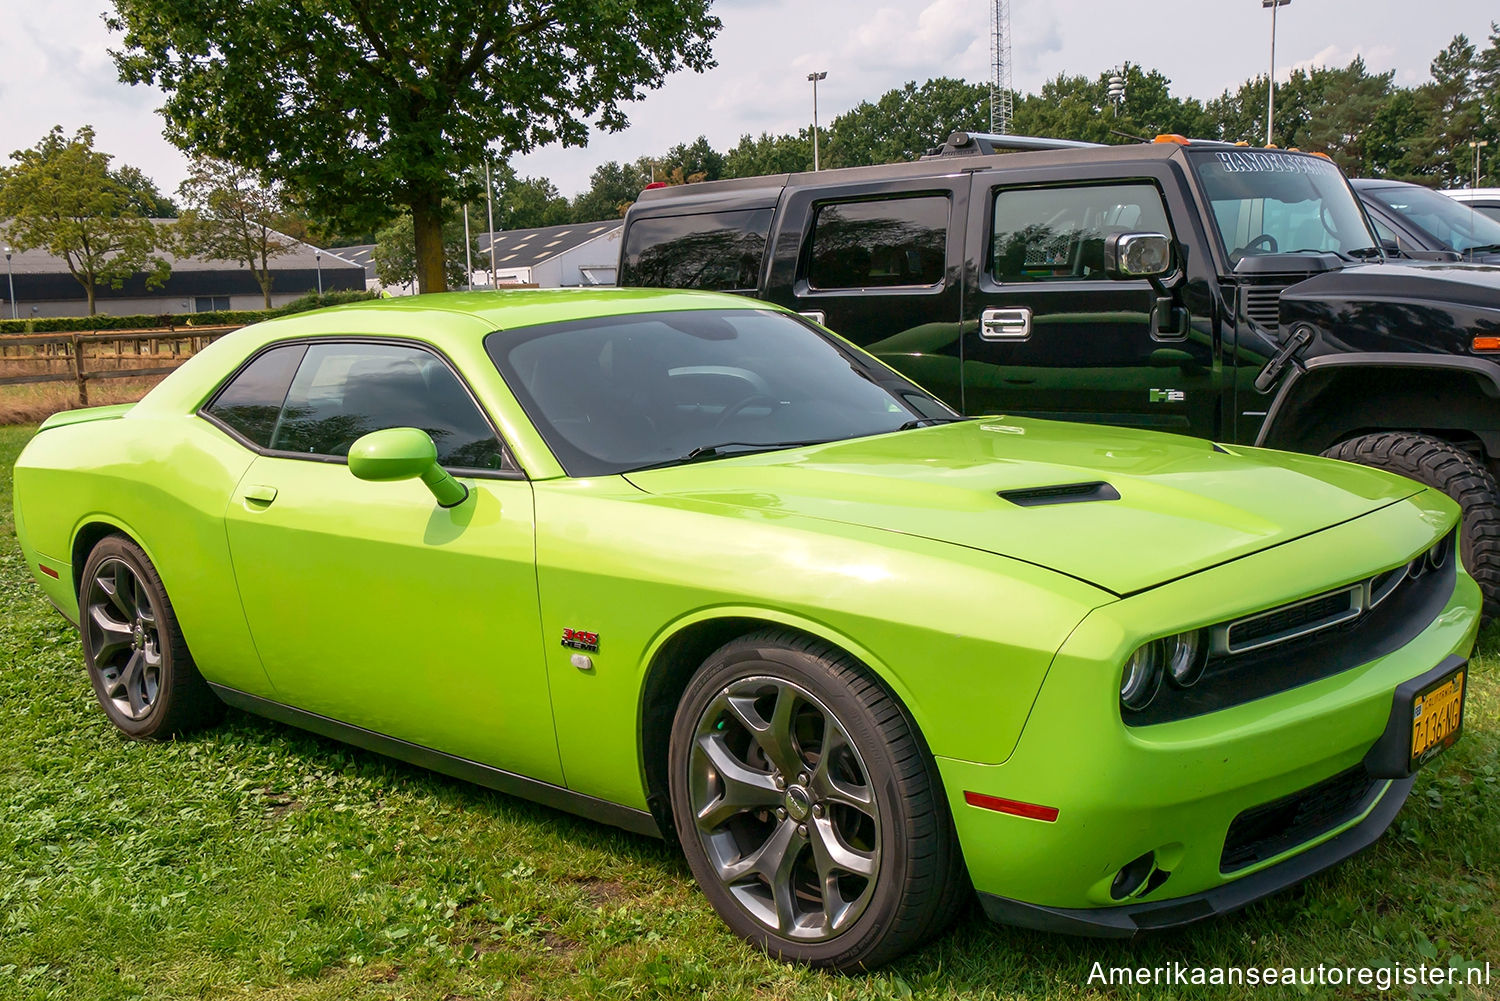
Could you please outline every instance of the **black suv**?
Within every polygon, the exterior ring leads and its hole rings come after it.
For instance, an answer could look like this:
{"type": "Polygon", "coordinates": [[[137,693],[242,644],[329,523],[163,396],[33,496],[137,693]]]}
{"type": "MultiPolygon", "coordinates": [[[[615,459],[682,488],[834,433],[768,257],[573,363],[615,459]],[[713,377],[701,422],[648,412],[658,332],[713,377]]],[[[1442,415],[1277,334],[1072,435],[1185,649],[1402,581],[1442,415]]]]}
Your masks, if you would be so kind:
{"type": "Polygon", "coordinates": [[[646,189],[625,216],[620,284],[738,291],[795,309],[871,351],[969,414],[1007,413],[1152,428],[1213,439],[1325,454],[1397,471],[1443,490],[1462,504],[1464,561],[1485,591],[1488,614],[1500,609],[1500,268],[1389,260],[1341,170],[1323,155],[1164,137],[1148,143],[1115,146],[955,133],[941,149],[917,162],[646,189]]]}

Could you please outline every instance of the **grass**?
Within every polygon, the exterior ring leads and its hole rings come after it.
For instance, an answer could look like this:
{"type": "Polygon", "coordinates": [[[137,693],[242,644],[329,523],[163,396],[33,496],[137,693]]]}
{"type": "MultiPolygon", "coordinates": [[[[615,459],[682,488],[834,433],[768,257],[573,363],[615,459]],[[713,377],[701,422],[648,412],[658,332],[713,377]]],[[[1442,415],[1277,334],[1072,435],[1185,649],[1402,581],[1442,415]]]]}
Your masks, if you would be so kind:
{"type": "Polygon", "coordinates": [[[1249,988],[1181,988],[1160,992],[1089,984],[1091,967],[1191,964],[1281,966],[1500,963],[1500,630],[1487,633],[1474,669],[1465,740],[1422,778],[1394,828],[1372,851],[1233,917],[1128,944],[1076,940],[995,927],[970,907],[954,933],[877,975],[847,978],[775,963],[729,935],[697,891],[681,858],[657,843],[473,787],[236,712],[212,731],[167,744],[131,743],[115,734],[93,702],[75,636],[30,582],[12,533],[9,470],[31,429],[0,428],[0,801],[0,999],[224,998],[243,999],[713,998],[728,999],[1249,997],[1249,988]]]}
{"type": "MultiPolygon", "coordinates": [[[[72,382],[44,383],[0,386],[0,425],[36,423],[57,412],[80,406],[76,384],[72,382]]],[[[165,376],[136,379],[127,378],[89,381],[89,406],[137,402],[165,376]]]]}

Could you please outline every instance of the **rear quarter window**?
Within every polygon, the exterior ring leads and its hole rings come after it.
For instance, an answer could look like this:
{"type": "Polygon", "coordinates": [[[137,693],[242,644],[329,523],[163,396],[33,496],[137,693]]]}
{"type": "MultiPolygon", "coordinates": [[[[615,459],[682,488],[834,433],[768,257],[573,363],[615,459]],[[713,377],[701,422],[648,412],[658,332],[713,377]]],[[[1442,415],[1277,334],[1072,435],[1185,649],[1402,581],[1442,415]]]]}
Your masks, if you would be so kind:
{"type": "Polygon", "coordinates": [[[807,269],[807,284],[817,290],[936,286],[943,280],[950,200],[944,195],[826,203],[816,209],[807,269]]]}
{"type": "Polygon", "coordinates": [[[755,292],[774,210],[768,208],[678,216],[648,217],[632,221],[626,234],[620,283],[624,286],[755,292]]]}

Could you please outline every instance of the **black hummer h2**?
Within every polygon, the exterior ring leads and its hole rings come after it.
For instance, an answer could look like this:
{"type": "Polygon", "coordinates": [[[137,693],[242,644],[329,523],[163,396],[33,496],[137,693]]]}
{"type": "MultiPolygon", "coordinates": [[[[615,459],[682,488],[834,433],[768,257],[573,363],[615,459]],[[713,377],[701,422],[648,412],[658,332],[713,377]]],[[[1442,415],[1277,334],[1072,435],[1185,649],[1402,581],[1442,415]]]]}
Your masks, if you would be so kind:
{"type": "Polygon", "coordinates": [[[1484,589],[1489,614],[1500,604],[1500,268],[1388,261],[1340,169],[1321,155],[1160,137],[1156,142],[1118,146],[955,133],[941,150],[918,162],[665,187],[645,191],[625,216],[619,284],[736,290],[801,311],[884,359],[966,413],[1027,415],[1142,427],[1335,456],[1404,473],[1449,493],[1463,505],[1464,560],[1484,589]]]}

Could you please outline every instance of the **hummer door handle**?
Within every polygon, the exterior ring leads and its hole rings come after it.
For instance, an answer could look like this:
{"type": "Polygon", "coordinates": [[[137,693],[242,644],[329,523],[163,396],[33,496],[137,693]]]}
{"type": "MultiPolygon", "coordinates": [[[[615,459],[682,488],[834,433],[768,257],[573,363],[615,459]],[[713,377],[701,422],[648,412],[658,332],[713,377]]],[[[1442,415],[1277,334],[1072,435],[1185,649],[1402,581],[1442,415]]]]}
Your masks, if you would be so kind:
{"type": "Polygon", "coordinates": [[[981,315],[980,334],[981,339],[995,341],[1022,341],[1028,339],[1031,333],[1032,313],[1028,307],[1019,308],[994,308],[985,310],[981,315]]]}

